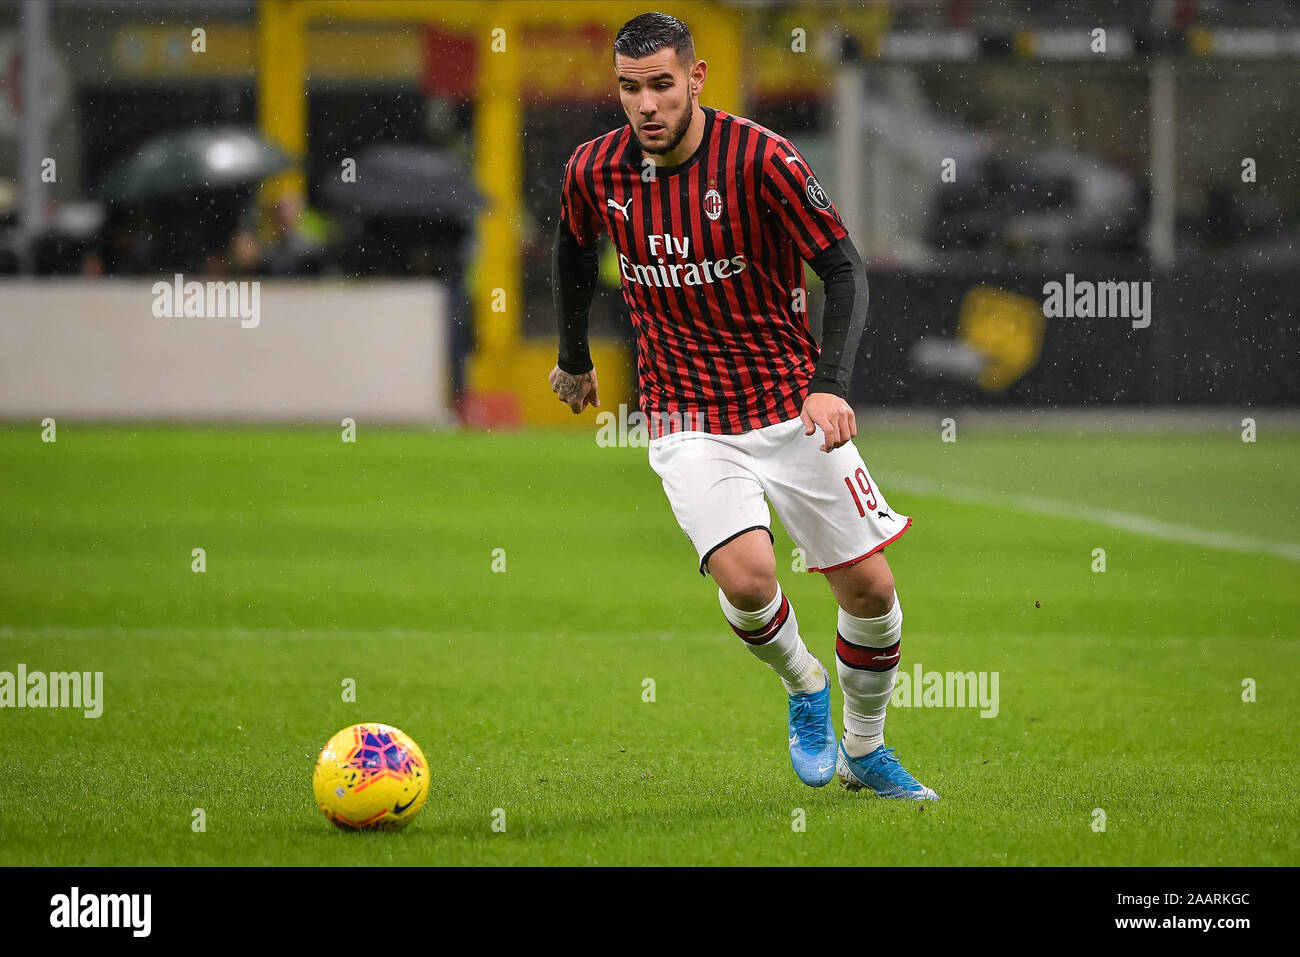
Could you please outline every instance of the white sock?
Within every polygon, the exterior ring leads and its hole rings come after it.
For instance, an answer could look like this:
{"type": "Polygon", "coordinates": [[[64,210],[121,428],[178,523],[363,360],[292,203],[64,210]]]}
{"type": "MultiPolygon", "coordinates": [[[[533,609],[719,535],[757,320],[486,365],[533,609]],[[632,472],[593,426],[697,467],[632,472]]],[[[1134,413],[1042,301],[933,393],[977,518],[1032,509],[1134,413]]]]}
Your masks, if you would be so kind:
{"type": "Polygon", "coordinates": [[[778,584],[776,595],[766,607],[756,611],[744,611],[733,606],[719,587],[719,600],[725,617],[750,651],[780,676],[788,694],[802,694],[820,691],[829,679],[826,670],[817,659],[810,654],[800,637],[793,608],[778,584]]]}
{"type": "Polygon", "coordinates": [[[837,668],[844,699],[844,750],[852,757],[862,757],[884,744],[883,731],[887,708],[894,688],[900,657],[900,643],[903,618],[896,591],[893,606],[885,615],[874,618],[857,618],[840,608],[836,644],[837,668]]]}

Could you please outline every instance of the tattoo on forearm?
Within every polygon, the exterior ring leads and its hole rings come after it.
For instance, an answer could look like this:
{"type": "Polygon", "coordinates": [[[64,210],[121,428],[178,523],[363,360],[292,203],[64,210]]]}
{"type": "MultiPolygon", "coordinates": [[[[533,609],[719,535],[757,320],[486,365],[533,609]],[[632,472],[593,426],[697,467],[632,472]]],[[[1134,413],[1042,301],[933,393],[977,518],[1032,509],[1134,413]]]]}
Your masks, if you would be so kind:
{"type": "Polygon", "coordinates": [[[576,402],[581,394],[584,380],[589,379],[589,375],[576,376],[561,371],[558,377],[558,386],[557,393],[560,399],[567,403],[576,402]]]}

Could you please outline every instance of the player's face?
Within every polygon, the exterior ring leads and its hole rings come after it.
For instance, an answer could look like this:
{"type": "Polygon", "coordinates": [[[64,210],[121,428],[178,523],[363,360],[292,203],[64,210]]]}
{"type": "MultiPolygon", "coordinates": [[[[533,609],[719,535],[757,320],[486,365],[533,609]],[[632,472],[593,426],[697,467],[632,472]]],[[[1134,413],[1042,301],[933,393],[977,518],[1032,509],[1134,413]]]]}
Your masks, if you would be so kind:
{"type": "Polygon", "coordinates": [[[643,153],[666,154],[676,148],[689,128],[693,115],[692,73],[697,71],[682,62],[672,48],[666,47],[647,57],[634,59],[620,55],[614,56],[622,106],[643,153]]]}

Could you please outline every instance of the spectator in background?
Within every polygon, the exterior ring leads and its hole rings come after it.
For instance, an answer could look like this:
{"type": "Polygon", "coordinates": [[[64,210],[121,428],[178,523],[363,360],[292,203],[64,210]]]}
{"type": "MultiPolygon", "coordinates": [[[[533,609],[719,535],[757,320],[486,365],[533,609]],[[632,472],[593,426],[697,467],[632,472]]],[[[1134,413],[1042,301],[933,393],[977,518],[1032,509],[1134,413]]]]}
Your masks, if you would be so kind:
{"type": "Polygon", "coordinates": [[[448,298],[449,352],[451,361],[452,401],[458,418],[462,423],[466,421],[466,367],[474,346],[471,305],[467,291],[465,277],[470,229],[467,225],[455,223],[433,223],[407,247],[406,276],[438,278],[445,286],[448,298]]]}
{"type": "MultiPolygon", "coordinates": [[[[473,226],[472,221],[436,224],[436,242],[422,251],[413,251],[412,264],[416,263],[416,257],[438,264],[432,274],[446,283],[449,297],[448,319],[450,330],[450,348],[453,401],[457,417],[463,424],[466,420],[466,371],[468,359],[474,348],[473,314],[466,279],[473,240],[473,226]]],[[[428,142],[434,149],[454,155],[468,168],[473,168],[473,156],[469,138],[459,125],[456,104],[448,98],[435,96],[427,99],[424,129],[428,142]]]]}
{"type": "Polygon", "coordinates": [[[272,208],[272,222],[274,236],[264,249],[261,267],[264,273],[277,276],[318,275],[322,272],[325,252],[331,230],[329,222],[316,212],[307,208],[299,196],[292,194],[280,196],[272,208]]]}

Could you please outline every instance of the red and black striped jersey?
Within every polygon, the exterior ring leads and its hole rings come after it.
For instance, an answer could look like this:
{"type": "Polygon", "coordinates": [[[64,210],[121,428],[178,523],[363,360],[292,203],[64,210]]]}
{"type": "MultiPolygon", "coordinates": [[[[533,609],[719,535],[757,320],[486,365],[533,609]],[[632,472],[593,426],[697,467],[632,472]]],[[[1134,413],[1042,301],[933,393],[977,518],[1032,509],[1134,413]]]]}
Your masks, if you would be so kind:
{"type": "Polygon", "coordinates": [[[787,139],[747,119],[704,106],[704,136],[693,156],[677,167],[647,164],[628,125],[578,146],[566,164],[560,218],[580,245],[589,247],[607,232],[617,253],[623,292],[637,338],[637,368],[642,408],[653,435],[685,428],[733,435],[798,417],[819,352],[810,332],[801,260],[812,258],[847,235],[838,214],[806,162],[787,139]]]}

